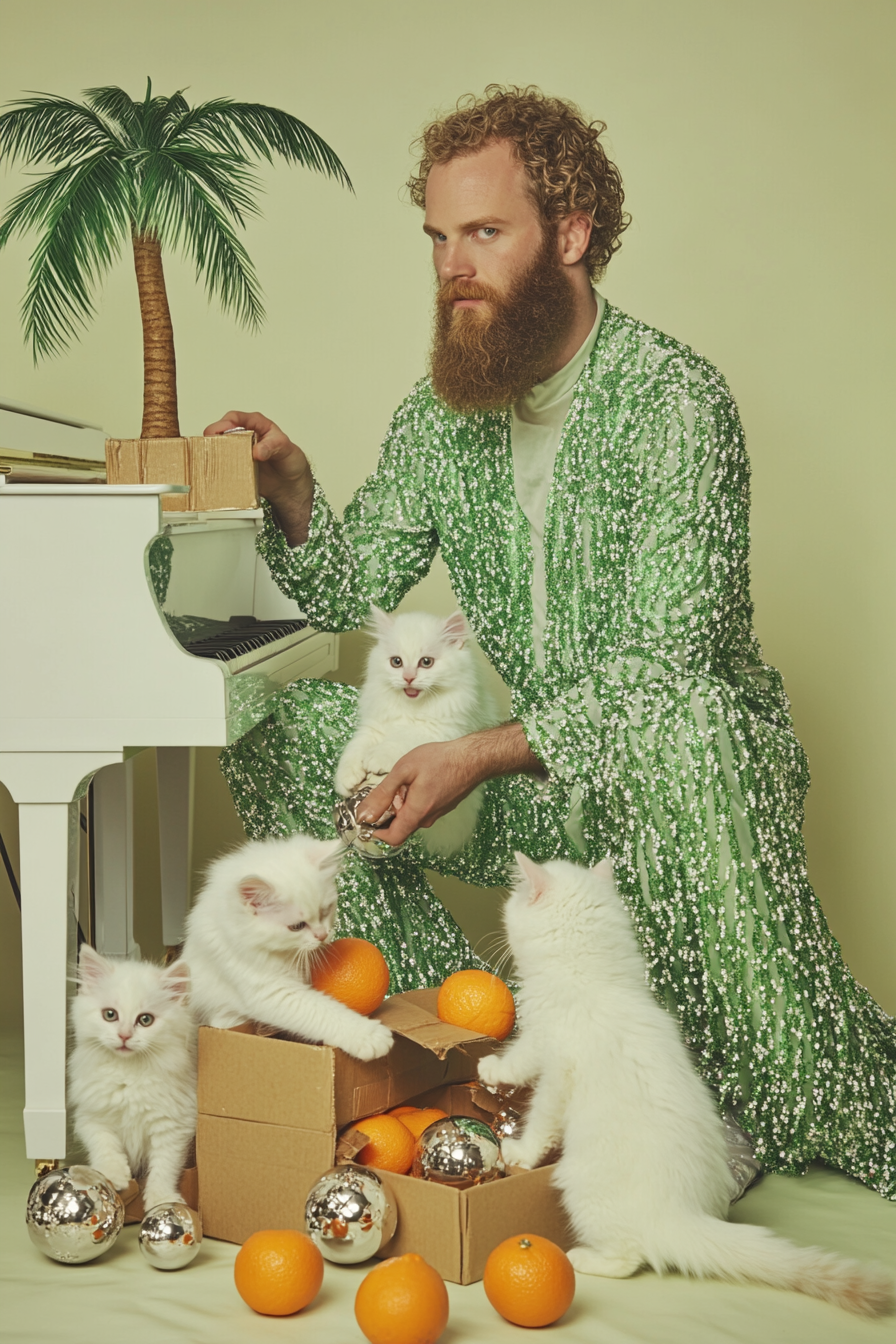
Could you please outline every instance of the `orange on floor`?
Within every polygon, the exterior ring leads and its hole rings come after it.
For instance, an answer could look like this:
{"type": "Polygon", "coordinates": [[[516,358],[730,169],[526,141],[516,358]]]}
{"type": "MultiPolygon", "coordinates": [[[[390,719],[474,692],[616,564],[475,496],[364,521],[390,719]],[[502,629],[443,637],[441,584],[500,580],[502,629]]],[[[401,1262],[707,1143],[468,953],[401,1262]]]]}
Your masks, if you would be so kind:
{"type": "Polygon", "coordinates": [[[418,1112],[422,1108],[404,1105],[396,1107],[385,1113],[388,1115],[397,1118],[401,1118],[406,1115],[418,1112]]]}
{"type": "Polygon", "coordinates": [[[314,1299],[322,1283],[324,1268],[322,1254],[307,1235],[290,1229],[260,1231],[252,1234],[238,1251],[234,1264],[235,1285],[242,1299],[257,1313],[275,1316],[289,1315],[302,1309],[314,1299]]]}
{"type": "Polygon", "coordinates": [[[382,952],[366,939],[344,938],[324,946],[316,953],[311,972],[311,983],[314,988],[333,997],[362,1015],[370,1015],[383,1001],[389,988],[390,972],[382,952]]]}
{"type": "Polygon", "coordinates": [[[368,1137],[369,1141],[360,1151],[354,1159],[358,1164],[403,1174],[411,1168],[415,1149],[415,1139],[401,1119],[386,1115],[378,1115],[357,1121],[356,1128],[368,1137]]]}
{"type": "Polygon", "coordinates": [[[492,1306],[506,1319],[515,1324],[528,1327],[546,1326],[558,1320],[571,1305],[575,1292],[575,1271],[565,1252],[549,1239],[533,1234],[515,1235],[499,1244],[488,1257],[483,1276],[483,1287],[492,1306]]]}
{"type": "Polygon", "coordinates": [[[457,972],[448,977],[441,986],[437,1002],[437,1016],[444,1022],[502,1040],[509,1035],[515,1023],[515,1008],[512,994],[504,982],[498,977],[486,971],[472,969],[457,972]]]}
{"type": "Polygon", "coordinates": [[[429,1107],[417,1111],[412,1114],[406,1114],[399,1117],[401,1121],[409,1130],[415,1139],[419,1139],[425,1129],[438,1120],[447,1118],[447,1113],[435,1107],[429,1107]]]}
{"type": "Polygon", "coordinates": [[[355,1302],[355,1314],[357,1322],[370,1344],[435,1344],[444,1331],[449,1315],[448,1295],[442,1276],[417,1254],[406,1254],[385,1261],[368,1273],[359,1287],[355,1302]]]}

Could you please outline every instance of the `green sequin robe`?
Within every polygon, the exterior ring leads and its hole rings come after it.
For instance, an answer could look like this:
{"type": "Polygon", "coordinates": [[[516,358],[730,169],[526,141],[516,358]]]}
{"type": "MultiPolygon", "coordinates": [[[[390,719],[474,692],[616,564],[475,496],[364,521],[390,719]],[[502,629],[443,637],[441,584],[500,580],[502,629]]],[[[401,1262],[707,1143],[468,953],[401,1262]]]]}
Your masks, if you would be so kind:
{"type": "MultiPolygon", "coordinates": [[[[440,546],[457,596],[481,646],[512,691],[514,712],[551,777],[546,787],[524,776],[490,781],[478,831],[463,853],[436,865],[478,885],[503,885],[515,848],[540,861],[559,856],[593,862],[609,853],[639,935],[652,985],[679,1022],[704,1077],[739,1115],[767,1168],[794,1173],[821,1157],[895,1199],[893,1066],[896,1056],[895,1024],[851,977],[808,881],[801,829],[808,774],[779,674],[765,663],[752,631],[748,568],[749,469],[737,410],[721,374],[687,348],[608,306],[591,359],[580,377],[559,448],[544,527],[548,604],[542,669],[532,647],[530,530],[515,497],[507,413],[453,414],[420,382],[393,417],[377,468],[339,522],[318,490],[307,545],[292,550],[270,521],[259,544],[276,580],[322,630],[352,630],[362,624],[371,601],[390,611],[425,573],[440,546]]],[[[284,692],[272,717],[224,754],[225,769],[249,834],[280,834],[299,828],[332,835],[332,770],[353,725],[355,691],[339,685],[302,681],[284,692]]],[[[342,879],[340,929],[379,941],[393,968],[393,989],[434,982],[473,959],[462,934],[427,885],[415,844],[378,866],[353,856],[342,879]]]]}

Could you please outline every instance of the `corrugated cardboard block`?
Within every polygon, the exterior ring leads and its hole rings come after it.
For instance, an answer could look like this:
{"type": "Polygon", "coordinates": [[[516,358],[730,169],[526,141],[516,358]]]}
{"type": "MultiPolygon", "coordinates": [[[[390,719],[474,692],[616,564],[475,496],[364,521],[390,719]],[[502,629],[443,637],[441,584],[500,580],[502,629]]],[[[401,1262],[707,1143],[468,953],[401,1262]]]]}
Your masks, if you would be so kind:
{"type": "Polygon", "coordinates": [[[199,436],[158,439],[106,440],[107,480],[109,484],[185,484],[190,486],[190,494],[161,496],[163,511],[208,511],[228,509],[255,509],[261,506],[257,483],[257,465],[253,460],[254,432],[244,431],[217,436],[199,436]]]}
{"type": "MultiPolygon", "coordinates": [[[[185,437],[163,439],[106,440],[107,484],[191,484],[189,443],[185,437]]],[[[188,494],[162,495],[162,507],[164,511],[185,511],[193,508],[188,494]]]]}

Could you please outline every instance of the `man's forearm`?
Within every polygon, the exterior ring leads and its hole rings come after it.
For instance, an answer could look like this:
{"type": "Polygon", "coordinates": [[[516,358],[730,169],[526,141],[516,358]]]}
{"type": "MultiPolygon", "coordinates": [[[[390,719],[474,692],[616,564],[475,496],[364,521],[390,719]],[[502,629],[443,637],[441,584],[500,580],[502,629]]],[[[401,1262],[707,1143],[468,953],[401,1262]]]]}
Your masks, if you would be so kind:
{"type": "Polygon", "coordinates": [[[314,482],[309,473],[307,481],[303,481],[290,491],[277,493],[276,499],[269,497],[275,523],[283,533],[288,545],[292,547],[304,545],[308,538],[314,495],[314,482]]]}
{"type": "Polygon", "coordinates": [[[517,721],[511,721],[467,736],[463,741],[468,752],[471,764],[480,782],[503,775],[524,773],[545,774],[545,766],[532,752],[521,724],[517,721]]]}

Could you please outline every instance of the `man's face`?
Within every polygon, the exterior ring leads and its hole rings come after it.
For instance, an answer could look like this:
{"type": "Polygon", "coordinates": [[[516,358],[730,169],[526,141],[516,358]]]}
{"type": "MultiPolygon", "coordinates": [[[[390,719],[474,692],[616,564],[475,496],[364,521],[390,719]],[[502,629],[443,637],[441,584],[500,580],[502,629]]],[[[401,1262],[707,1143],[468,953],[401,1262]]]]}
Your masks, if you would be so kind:
{"type": "Polygon", "coordinates": [[[425,230],[431,238],[439,287],[432,358],[433,385],[437,394],[455,410],[491,409],[511,405],[543,378],[569,331],[574,313],[574,294],[562,261],[554,227],[546,225],[528,189],[525,171],[507,142],[495,142],[476,152],[433,167],[427,181],[425,230]]]}

